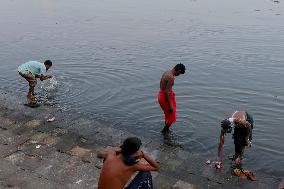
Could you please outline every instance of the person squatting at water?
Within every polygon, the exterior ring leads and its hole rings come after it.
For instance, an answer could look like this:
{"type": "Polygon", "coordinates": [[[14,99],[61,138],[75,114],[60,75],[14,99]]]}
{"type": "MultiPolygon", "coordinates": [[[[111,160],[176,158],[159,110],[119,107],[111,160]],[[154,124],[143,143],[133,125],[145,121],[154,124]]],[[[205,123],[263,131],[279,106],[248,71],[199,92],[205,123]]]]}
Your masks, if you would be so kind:
{"type": "Polygon", "coordinates": [[[164,73],[160,81],[160,89],[157,96],[158,96],[158,101],[162,110],[163,110],[165,117],[165,125],[162,131],[164,133],[168,131],[169,131],[170,126],[176,121],[176,105],[175,94],[172,88],[174,84],[175,77],[185,73],[185,67],[182,63],[178,64],[172,69],[165,72],[164,73]]]}
{"type": "Polygon", "coordinates": [[[226,119],[221,122],[221,128],[220,141],[218,147],[218,157],[216,163],[216,168],[218,169],[222,167],[222,149],[224,142],[224,138],[227,133],[231,133],[231,132],[234,127],[234,133],[232,134],[233,136],[235,147],[235,155],[233,156],[232,163],[235,163],[240,164],[243,157],[244,150],[245,146],[251,146],[252,137],[253,121],[253,117],[249,114],[247,112],[241,111],[235,111],[230,118],[226,119]]]}
{"type": "Polygon", "coordinates": [[[41,81],[52,78],[52,76],[49,76],[45,75],[48,70],[52,65],[52,62],[49,60],[47,60],[43,63],[36,61],[30,61],[23,64],[18,67],[18,70],[19,74],[29,82],[29,91],[27,96],[28,102],[32,103],[36,103],[35,95],[34,93],[34,89],[36,85],[37,81],[36,79],[39,78],[41,81]]]}
{"type": "Polygon", "coordinates": [[[152,181],[152,177],[150,171],[159,171],[159,165],[151,158],[144,152],[139,150],[142,143],[140,139],[135,137],[131,137],[126,139],[123,143],[121,147],[109,147],[99,150],[97,154],[98,158],[104,159],[103,166],[101,171],[98,185],[98,189],[153,189],[152,181]],[[138,173],[130,183],[126,186],[130,179],[137,171],[138,173]],[[139,162],[142,158],[147,161],[147,164],[139,162]]]}

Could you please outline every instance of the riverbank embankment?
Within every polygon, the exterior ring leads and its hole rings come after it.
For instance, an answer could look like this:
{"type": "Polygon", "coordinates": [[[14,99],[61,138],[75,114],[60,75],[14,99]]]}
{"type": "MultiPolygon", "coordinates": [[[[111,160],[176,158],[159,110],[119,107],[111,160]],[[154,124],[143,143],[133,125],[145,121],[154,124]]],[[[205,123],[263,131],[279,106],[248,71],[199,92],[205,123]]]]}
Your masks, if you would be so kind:
{"type": "MultiPolygon", "coordinates": [[[[77,188],[83,189],[96,188],[102,163],[96,156],[96,151],[100,148],[107,146],[118,146],[127,136],[134,136],[130,133],[109,127],[100,122],[93,120],[89,120],[85,116],[69,114],[48,106],[43,105],[38,108],[33,109],[25,106],[17,101],[7,99],[3,92],[0,99],[0,188],[46,189],[77,188]],[[54,122],[46,122],[50,117],[55,117],[54,122]]],[[[214,189],[221,188],[232,189],[247,188],[270,189],[277,188],[279,180],[272,175],[256,173],[258,180],[254,182],[232,176],[229,167],[217,172],[212,165],[206,165],[205,160],[194,154],[188,152],[177,146],[173,146],[158,143],[149,139],[142,138],[143,144],[143,150],[151,154],[159,163],[161,168],[159,173],[153,174],[155,188],[160,189],[168,189],[172,188],[181,189],[198,189],[209,188],[214,189]]]]}

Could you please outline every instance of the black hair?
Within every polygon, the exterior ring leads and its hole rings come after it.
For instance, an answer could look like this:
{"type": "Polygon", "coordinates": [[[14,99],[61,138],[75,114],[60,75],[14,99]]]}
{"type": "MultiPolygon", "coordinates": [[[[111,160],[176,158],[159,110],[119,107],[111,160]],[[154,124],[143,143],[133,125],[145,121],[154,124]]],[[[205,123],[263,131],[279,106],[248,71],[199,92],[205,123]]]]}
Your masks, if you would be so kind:
{"type": "Polygon", "coordinates": [[[228,119],[225,119],[221,121],[221,125],[222,129],[229,130],[232,128],[231,123],[228,119]]]}
{"type": "Polygon", "coordinates": [[[184,65],[181,63],[177,64],[174,68],[176,72],[177,71],[178,73],[178,71],[182,74],[184,74],[186,69],[184,65]]]}
{"type": "Polygon", "coordinates": [[[52,66],[52,61],[51,60],[47,60],[43,63],[46,65],[52,66]]]}
{"type": "Polygon", "coordinates": [[[141,145],[142,145],[142,143],[140,139],[136,137],[130,137],[126,139],[125,139],[121,147],[122,153],[122,154],[124,157],[128,157],[128,156],[132,155],[139,150],[141,145]]]}

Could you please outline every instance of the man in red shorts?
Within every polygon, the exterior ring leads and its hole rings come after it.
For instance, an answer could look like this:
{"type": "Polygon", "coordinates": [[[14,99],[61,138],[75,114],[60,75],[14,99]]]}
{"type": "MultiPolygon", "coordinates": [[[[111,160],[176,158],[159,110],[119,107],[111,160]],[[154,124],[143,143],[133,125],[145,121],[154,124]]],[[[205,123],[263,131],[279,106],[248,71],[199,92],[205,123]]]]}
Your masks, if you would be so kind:
{"type": "Polygon", "coordinates": [[[164,113],[165,117],[165,125],[162,131],[163,133],[168,132],[170,127],[176,120],[176,105],[175,94],[172,88],[174,84],[175,77],[185,73],[185,66],[181,63],[176,65],[173,69],[166,71],[162,76],[160,83],[160,89],[158,93],[158,101],[164,113]]]}

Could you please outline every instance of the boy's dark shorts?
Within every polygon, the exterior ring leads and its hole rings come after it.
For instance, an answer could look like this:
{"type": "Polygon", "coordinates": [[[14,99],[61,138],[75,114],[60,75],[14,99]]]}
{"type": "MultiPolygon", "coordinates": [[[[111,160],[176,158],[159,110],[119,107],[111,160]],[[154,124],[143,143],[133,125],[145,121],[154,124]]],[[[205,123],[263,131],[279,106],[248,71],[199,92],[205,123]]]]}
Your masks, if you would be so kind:
{"type": "MultiPolygon", "coordinates": [[[[247,146],[246,137],[246,132],[247,132],[246,128],[240,127],[236,127],[234,128],[233,139],[234,137],[235,150],[237,154],[242,155],[244,147],[247,146]]],[[[253,122],[254,124],[253,118],[250,114],[246,113],[246,121],[248,121],[251,125],[251,129],[253,129],[253,122]]],[[[252,133],[250,133],[249,139],[252,140],[252,133]]]]}

